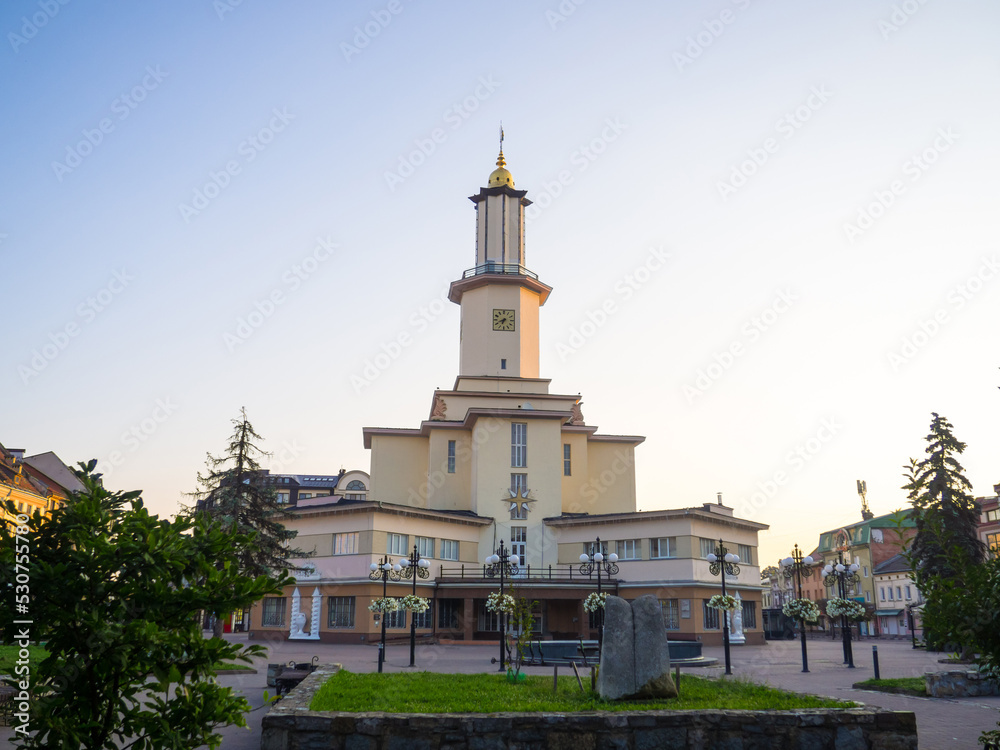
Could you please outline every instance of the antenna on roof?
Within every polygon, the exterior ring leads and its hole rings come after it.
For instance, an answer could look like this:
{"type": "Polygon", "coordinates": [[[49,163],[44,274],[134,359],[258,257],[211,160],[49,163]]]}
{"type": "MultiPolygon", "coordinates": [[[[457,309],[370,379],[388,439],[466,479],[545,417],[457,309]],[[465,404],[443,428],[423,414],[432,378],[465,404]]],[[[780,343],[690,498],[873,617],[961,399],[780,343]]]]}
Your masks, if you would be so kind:
{"type": "Polygon", "coordinates": [[[722,492],[717,492],[717,504],[721,506],[722,504],[723,506],[722,497],[722,492]]]}
{"type": "Polygon", "coordinates": [[[865,521],[874,519],[874,515],[870,510],[867,503],[866,496],[867,489],[865,480],[857,480],[857,491],[862,500],[862,517],[865,521]]]}

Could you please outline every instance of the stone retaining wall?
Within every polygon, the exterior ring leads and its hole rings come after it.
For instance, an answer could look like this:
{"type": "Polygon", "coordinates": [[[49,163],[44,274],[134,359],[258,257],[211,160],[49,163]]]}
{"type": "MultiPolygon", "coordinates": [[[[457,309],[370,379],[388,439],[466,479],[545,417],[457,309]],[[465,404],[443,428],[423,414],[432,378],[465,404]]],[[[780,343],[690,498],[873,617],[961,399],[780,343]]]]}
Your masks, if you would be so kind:
{"type": "Polygon", "coordinates": [[[264,716],[261,750],[375,750],[403,748],[410,750],[488,750],[532,748],[583,750],[618,748],[625,750],[684,750],[717,746],[729,750],[769,750],[773,748],[807,748],[811,750],[917,750],[916,720],[913,712],[894,712],[871,709],[815,709],[775,712],[759,711],[677,711],[599,712],[568,714],[512,713],[474,715],[464,714],[396,714],[315,712],[307,710],[312,696],[336,667],[321,667],[264,716]]]}
{"type": "Polygon", "coordinates": [[[925,674],[925,684],[927,693],[933,697],[964,697],[1000,695],[1000,686],[997,682],[987,678],[975,670],[953,670],[942,672],[925,674]]]}

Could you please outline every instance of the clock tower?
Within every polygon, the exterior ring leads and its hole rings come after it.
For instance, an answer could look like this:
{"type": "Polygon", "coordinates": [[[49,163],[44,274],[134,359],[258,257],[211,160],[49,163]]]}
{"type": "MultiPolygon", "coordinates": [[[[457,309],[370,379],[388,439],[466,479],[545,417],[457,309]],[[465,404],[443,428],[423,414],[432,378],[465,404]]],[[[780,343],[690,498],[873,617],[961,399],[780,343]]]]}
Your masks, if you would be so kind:
{"type": "Polygon", "coordinates": [[[500,377],[537,379],[539,375],[539,310],[552,290],[525,266],[524,241],[524,209],[532,202],[525,197],[527,191],[515,189],[512,175],[507,168],[501,147],[496,169],[489,176],[487,186],[470,198],[476,208],[476,232],[475,265],[464,272],[462,278],[450,284],[449,300],[461,306],[460,377],[500,377]]]}

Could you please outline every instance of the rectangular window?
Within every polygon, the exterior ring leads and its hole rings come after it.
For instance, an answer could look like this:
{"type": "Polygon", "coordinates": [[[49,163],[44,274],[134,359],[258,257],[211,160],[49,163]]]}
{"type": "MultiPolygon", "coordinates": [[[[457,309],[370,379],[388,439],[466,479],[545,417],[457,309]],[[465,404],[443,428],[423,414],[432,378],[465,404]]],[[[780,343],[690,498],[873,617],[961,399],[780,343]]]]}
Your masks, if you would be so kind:
{"type": "Polygon", "coordinates": [[[526,503],[522,503],[512,499],[512,504],[510,512],[510,516],[511,520],[526,520],[528,513],[526,503]]]}
{"type": "Polygon", "coordinates": [[[710,554],[715,553],[717,546],[716,540],[710,539],[700,538],[699,541],[700,553],[700,557],[705,558],[710,554]]]}
{"type": "Polygon", "coordinates": [[[742,611],[743,627],[746,629],[757,629],[756,602],[750,601],[742,601],[742,611]]]}
{"type": "Polygon", "coordinates": [[[485,600],[480,600],[478,608],[477,629],[482,632],[500,632],[500,618],[499,614],[486,610],[485,605],[485,600]]]}
{"type": "Polygon", "coordinates": [[[571,444],[563,444],[563,476],[571,476],[571,444]]]}
{"type": "Polygon", "coordinates": [[[896,590],[896,599],[900,601],[902,600],[902,594],[901,587],[897,585],[896,590]]]}
{"type": "Polygon", "coordinates": [[[676,556],[676,537],[663,537],[650,540],[650,559],[672,558],[676,556]]]}
{"type": "Polygon", "coordinates": [[[409,554],[408,543],[408,535],[389,533],[387,536],[387,550],[388,554],[405,556],[409,554]]]}
{"type": "Polygon", "coordinates": [[[905,597],[907,601],[911,600],[912,596],[911,595],[911,588],[909,585],[905,585],[905,597]]]}
{"type": "Polygon", "coordinates": [[[663,616],[664,624],[666,630],[679,630],[680,612],[677,599],[669,599],[667,600],[660,600],[661,610],[663,616]]]}
{"type": "Polygon", "coordinates": [[[453,440],[448,441],[447,456],[447,472],[452,474],[456,472],[456,440],[453,440]]]}
{"type": "Polygon", "coordinates": [[[739,544],[737,547],[737,552],[740,564],[753,565],[753,548],[748,545],[739,544]]]}
{"type": "Polygon", "coordinates": [[[703,621],[705,630],[716,630],[720,628],[719,610],[708,606],[708,600],[703,600],[703,621]]]}
{"type": "Polygon", "coordinates": [[[314,493],[308,492],[299,492],[297,496],[299,500],[308,499],[312,498],[314,495],[314,493]]]}
{"type": "Polygon", "coordinates": [[[884,601],[886,600],[885,591],[884,587],[880,587],[880,598],[883,602],[884,601]]]}
{"type": "Polygon", "coordinates": [[[384,614],[386,618],[386,629],[401,629],[407,627],[407,612],[403,609],[400,609],[384,614]]]}
{"type": "Polygon", "coordinates": [[[421,613],[414,612],[413,615],[416,629],[424,628],[428,629],[432,628],[432,615],[431,608],[421,613]]]}
{"type": "Polygon", "coordinates": [[[505,370],[507,365],[507,361],[504,357],[501,360],[501,368],[499,369],[505,370]]]}
{"type": "Polygon", "coordinates": [[[526,438],[527,427],[527,423],[511,423],[511,466],[519,468],[527,466],[526,438]]]}
{"type": "Polygon", "coordinates": [[[355,622],[355,597],[328,597],[328,627],[333,628],[354,628],[355,622]]]}
{"type": "Polygon", "coordinates": [[[288,504],[290,495],[289,491],[278,491],[276,494],[278,504],[288,504]]]}
{"type": "Polygon", "coordinates": [[[441,540],[440,557],[442,560],[457,561],[459,558],[459,545],[458,541],[452,540],[441,540]]]}
{"type": "Polygon", "coordinates": [[[620,540],[616,542],[616,552],[620,560],[636,560],[641,559],[641,541],[638,539],[631,539],[629,540],[620,540]]]}
{"type": "Polygon", "coordinates": [[[442,629],[457,630],[462,628],[460,614],[462,603],[462,599],[437,599],[438,627],[442,629]]]}
{"type": "Polygon", "coordinates": [[[986,541],[987,547],[995,554],[1000,552],[1000,533],[993,533],[991,534],[987,534],[986,541]]]}
{"type": "Polygon", "coordinates": [[[434,553],[435,541],[433,538],[421,537],[417,536],[415,540],[419,557],[427,559],[433,558],[435,557],[434,553]]]}
{"type": "Polygon", "coordinates": [[[863,577],[867,578],[868,576],[869,578],[869,573],[868,566],[863,566],[863,577]]]}
{"type": "Polygon", "coordinates": [[[263,599],[262,620],[262,627],[283,627],[286,602],[285,597],[266,597],[263,599]]]}
{"type": "Polygon", "coordinates": [[[986,511],[985,516],[987,522],[997,521],[1000,520],[1000,508],[996,509],[993,509],[986,511]]]}
{"type": "Polygon", "coordinates": [[[523,473],[510,473],[510,488],[519,498],[523,493],[523,491],[527,489],[527,475],[523,473]]]}
{"type": "Polygon", "coordinates": [[[866,603],[867,602],[871,602],[871,592],[867,591],[864,594],[866,603]]]}
{"type": "Polygon", "coordinates": [[[358,550],[359,532],[350,532],[348,533],[340,533],[334,534],[333,541],[333,554],[338,555],[357,554],[358,550]]]}
{"type": "Polygon", "coordinates": [[[887,587],[888,591],[888,599],[889,601],[893,601],[893,589],[891,585],[887,587]]]}

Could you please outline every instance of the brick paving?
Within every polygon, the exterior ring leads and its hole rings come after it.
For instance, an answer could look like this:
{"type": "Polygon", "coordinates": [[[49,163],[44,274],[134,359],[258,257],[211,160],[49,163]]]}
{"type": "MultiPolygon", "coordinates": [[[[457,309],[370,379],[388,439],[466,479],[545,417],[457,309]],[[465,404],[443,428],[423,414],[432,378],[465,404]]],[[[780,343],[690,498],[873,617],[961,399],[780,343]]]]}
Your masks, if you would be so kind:
{"type": "MultiPolygon", "coordinates": [[[[1000,696],[957,699],[929,699],[856,690],[850,684],[872,677],[872,645],[878,645],[882,677],[916,676],[947,668],[936,660],[946,655],[911,649],[909,641],[863,641],[854,643],[855,670],[844,667],[841,643],[824,639],[809,640],[810,674],[801,673],[800,644],[796,641],[776,641],[763,646],[732,646],[733,674],[792,691],[834,697],[889,709],[913,711],[917,716],[920,750],[976,749],[979,732],[995,727],[1000,718],[1000,696]]],[[[316,654],[323,663],[339,662],[350,671],[372,672],[377,670],[377,648],[372,646],[319,644],[307,641],[281,641],[271,646],[269,656],[255,664],[258,674],[221,676],[220,682],[241,692],[254,708],[247,717],[250,730],[231,727],[224,730],[223,750],[259,750],[261,719],[267,709],[263,705],[267,662],[308,661],[316,654]]],[[[417,645],[416,669],[449,673],[474,673],[497,670],[489,660],[497,654],[498,645],[417,645]]],[[[385,672],[409,671],[409,646],[403,643],[387,647],[385,672]]],[[[685,670],[697,675],[717,676],[722,674],[722,647],[710,647],[703,654],[719,659],[719,666],[685,670]]],[[[529,667],[527,673],[551,674],[551,668],[529,667]]],[[[10,737],[10,729],[0,727],[0,740],[10,737]]],[[[251,644],[243,634],[226,637],[251,644]]]]}

